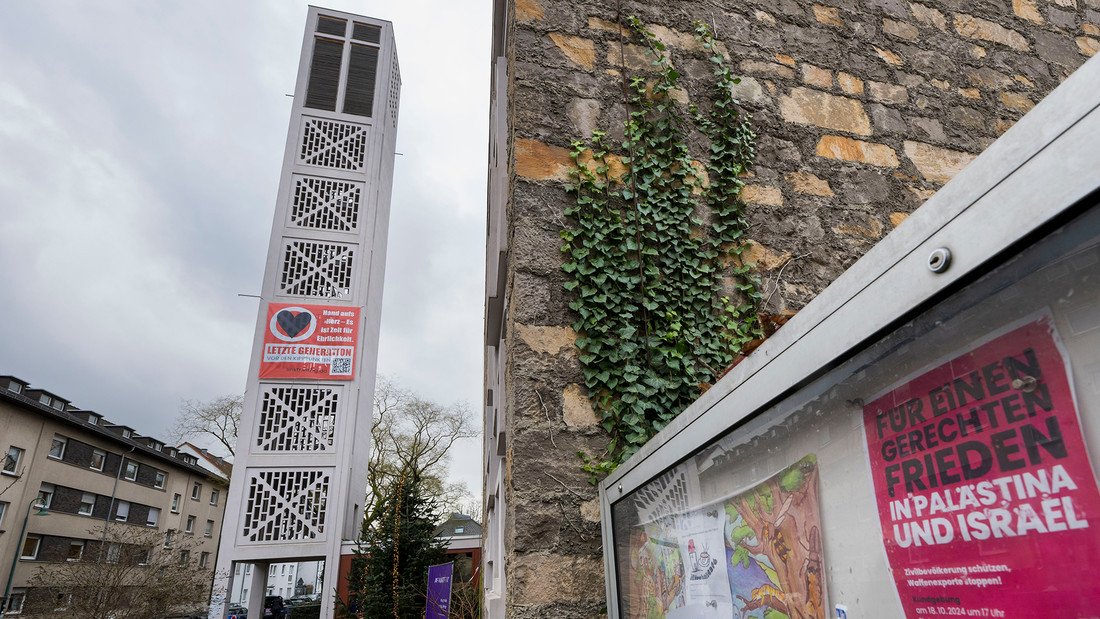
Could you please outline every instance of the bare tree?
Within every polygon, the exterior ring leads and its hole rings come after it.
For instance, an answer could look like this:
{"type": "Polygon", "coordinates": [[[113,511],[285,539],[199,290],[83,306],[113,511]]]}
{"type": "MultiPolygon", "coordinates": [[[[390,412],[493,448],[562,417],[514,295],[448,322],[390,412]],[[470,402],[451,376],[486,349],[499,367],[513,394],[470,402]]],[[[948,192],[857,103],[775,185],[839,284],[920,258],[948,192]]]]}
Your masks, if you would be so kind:
{"type": "Polygon", "coordinates": [[[368,491],[365,508],[365,526],[370,526],[377,518],[382,499],[393,482],[402,475],[418,479],[427,493],[434,497],[445,513],[458,508],[462,501],[472,498],[465,483],[446,483],[449,452],[457,441],[478,436],[468,404],[460,403],[444,406],[421,398],[411,391],[380,376],[375,390],[371,456],[368,468],[368,491]]]}
{"type": "Polygon", "coordinates": [[[174,439],[181,441],[193,439],[212,439],[226,450],[229,456],[233,455],[237,439],[239,422],[243,405],[243,395],[226,395],[207,402],[192,400],[183,400],[175,423],[169,432],[174,439]]]}
{"type": "MultiPolygon", "coordinates": [[[[154,530],[119,525],[111,529],[103,545],[98,542],[88,542],[81,557],[40,567],[29,581],[31,587],[24,607],[26,614],[56,616],[63,610],[65,615],[87,619],[144,619],[197,610],[209,599],[211,583],[213,579],[212,560],[203,568],[197,567],[201,557],[195,550],[200,543],[189,538],[175,540],[170,546],[166,546],[164,534],[154,530]]],[[[90,536],[98,538],[101,532],[93,530],[90,536]]]]}

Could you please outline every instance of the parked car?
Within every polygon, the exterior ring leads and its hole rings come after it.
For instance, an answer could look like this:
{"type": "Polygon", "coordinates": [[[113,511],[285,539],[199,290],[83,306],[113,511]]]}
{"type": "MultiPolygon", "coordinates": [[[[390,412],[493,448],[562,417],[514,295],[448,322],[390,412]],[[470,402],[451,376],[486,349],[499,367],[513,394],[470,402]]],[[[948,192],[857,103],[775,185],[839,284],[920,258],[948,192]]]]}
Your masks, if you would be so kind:
{"type": "Polygon", "coordinates": [[[283,619],[286,613],[286,609],[283,598],[280,596],[265,596],[265,606],[264,615],[265,619],[283,619]]]}
{"type": "Polygon", "coordinates": [[[228,619],[247,619],[247,609],[240,605],[230,605],[229,610],[228,619]]]}

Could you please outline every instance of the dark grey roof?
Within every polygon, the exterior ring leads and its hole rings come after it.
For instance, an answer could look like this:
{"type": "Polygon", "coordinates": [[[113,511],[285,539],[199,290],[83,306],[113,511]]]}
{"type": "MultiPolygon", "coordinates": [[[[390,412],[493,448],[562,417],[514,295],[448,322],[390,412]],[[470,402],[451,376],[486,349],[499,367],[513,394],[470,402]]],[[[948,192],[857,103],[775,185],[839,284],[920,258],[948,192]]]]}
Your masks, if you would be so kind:
{"type": "Polygon", "coordinates": [[[464,514],[452,513],[448,519],[437,527],[435,533],[436,537],[447,538],[457,536],[482,535],[482,528],[480,524],[470,516],[464,514]]]}

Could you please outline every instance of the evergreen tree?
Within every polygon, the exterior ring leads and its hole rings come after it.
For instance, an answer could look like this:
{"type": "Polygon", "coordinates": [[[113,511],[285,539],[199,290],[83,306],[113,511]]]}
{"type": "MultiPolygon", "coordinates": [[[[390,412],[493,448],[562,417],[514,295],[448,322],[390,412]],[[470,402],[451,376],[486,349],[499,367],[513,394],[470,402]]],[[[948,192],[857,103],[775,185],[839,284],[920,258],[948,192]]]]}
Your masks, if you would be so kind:
{"type": "Polygon", "coordinates": [[[338,616],[364,618],[423,619],[425,610],[428,567],[445,561],[444,543],[433,535],[440,517],[435,500],[424,492],[419,478],[404,475],[394,482],[385,496],[380,517],[369,525],[365,524],[349,578],[349,600],[338,604],[338,616]]]}

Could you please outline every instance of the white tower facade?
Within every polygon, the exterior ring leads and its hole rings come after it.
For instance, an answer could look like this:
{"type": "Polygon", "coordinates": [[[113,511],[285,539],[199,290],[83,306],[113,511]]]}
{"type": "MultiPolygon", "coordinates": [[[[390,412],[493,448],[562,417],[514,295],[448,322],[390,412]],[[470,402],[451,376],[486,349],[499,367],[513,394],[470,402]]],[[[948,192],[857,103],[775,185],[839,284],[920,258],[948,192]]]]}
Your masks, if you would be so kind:
{"type": "Polygon", "coordinates": [[[305,32],[261,297],[252,356],[218,561],[219,579],[211,617],[225,617],[228,603],[217,591],[232,591],[238,564],[252,564],[248,616],[262,617],[269,564],[325,560],[321,617],[332,617],[342,540],[358,537],[365,493],[397,123],[400,77],[391,23],[310,6],[305,32]]]}

